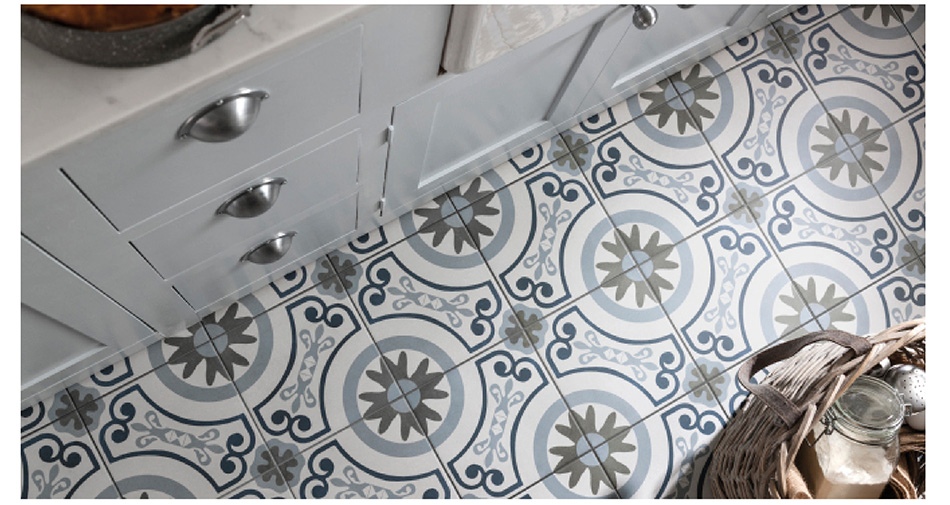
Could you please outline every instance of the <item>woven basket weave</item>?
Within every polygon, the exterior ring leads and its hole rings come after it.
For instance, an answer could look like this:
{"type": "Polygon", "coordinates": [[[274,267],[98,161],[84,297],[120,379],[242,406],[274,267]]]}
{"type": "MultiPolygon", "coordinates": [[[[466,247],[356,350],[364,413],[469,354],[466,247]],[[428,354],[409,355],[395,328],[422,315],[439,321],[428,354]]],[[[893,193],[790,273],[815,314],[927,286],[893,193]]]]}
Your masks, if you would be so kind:
{"type": "MultiPolygon", "coordinates": [[[[909,363],[925,369],[925,320],[919,319],[896,325],[870,337],[860,337],[834,330],[813,333],[766,349],[747,360],[739,370],[739,379],[751,393],[725,428],[713,454],[708,473],[709,490],[714,498],[784,498],[801,496],[789,491],[803,489],[800,474],[794,464],[796,454],[813,425],[859,376],[888,356],[893,364],[909,363]],[[750,377],[767,366],[771,373],[758,384],[751,383],[750,377]]],[[[902,452],[899,465],[885,493],[901,498],[913,498],[922,492],[924,440],[923,434],[904,429],[901,434],[902,452]]]]}

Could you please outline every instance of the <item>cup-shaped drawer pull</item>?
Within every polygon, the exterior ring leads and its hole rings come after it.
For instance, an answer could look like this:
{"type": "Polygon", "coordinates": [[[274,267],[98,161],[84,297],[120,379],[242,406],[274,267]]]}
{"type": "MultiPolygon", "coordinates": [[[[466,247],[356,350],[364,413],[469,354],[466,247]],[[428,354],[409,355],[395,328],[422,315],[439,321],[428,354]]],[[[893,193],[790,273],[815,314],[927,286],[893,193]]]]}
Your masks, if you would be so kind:
{"type": "Polygon", "coordinates": [[[242,262],[250,262],[258,264],[269,264],[277,261],[285,255],[289,250],[296,232],[292,231],[290,232],[282,232],[258,245],[243,255],[240,260],[242,262]]]}
{"type": "Polygon", "coordinates": [[[633,25],[640,30],[645,30],[654,26],[658,18],[658,13],[654,7],[647,5],[633,5],[634,10],[632,20],[633,25]]]}
{"type": "Polygon", "coordinates": [[[248,130],[256,119],[260,108],[261,101],[269,97],[265,91],[243,89],[235,93],[219,99],[205,106],[187,119],[179,128],[177,134],[178,138],[182,139],[190,137],[205,142],[223,142],[232,140],[238,137],[248,130]]]}
{"type": "Polygon", "coordinates": [[[276,202],[279,195],[281,186],[287,182],[284,178],[279,177],[275,178],[265,178],[261,182],[234,195],[217,208],[215,214],[222,214],[240,218],[251,218],[259,216],[269,210],[276,202]]]}

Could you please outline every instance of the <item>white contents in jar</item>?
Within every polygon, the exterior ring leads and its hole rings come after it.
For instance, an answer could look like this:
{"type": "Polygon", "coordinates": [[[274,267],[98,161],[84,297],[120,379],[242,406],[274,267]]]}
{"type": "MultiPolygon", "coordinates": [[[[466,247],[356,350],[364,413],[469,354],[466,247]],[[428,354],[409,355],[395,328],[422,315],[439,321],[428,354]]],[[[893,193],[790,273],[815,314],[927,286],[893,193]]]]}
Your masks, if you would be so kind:
{"type": "Polygon", "coordinates": [[[822,436],[817,443],[817,452],[819,464],[826,479],[836,483],[859,484],[874,484],[887,482],[893,469],[887,458],[884,447],[856,444],[841,436],[822,436]]]}

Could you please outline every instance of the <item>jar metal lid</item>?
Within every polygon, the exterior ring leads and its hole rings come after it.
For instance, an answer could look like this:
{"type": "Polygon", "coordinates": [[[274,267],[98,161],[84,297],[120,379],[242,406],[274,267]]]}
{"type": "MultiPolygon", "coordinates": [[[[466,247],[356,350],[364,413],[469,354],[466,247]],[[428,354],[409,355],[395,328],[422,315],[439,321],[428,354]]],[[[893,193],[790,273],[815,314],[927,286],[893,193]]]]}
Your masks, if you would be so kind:
{"type": "Polygon", "coordinates": [[[828,413],[837,430],[861,441],[872,442],[885,440],[895,436],[903,421],[904,415],[904,403],[894,387],[882,380],[862,374],[853,384],[834,404],[828,413]]]}

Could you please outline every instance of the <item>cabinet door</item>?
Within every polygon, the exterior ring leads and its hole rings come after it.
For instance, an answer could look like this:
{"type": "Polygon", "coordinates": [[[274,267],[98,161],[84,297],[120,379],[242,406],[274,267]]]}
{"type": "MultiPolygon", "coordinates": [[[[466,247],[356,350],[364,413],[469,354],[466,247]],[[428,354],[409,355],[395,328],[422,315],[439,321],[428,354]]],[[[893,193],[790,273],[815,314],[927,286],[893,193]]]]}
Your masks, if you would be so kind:
{"type": "Polygon", "coordinates": [[[549,113],[574,62],[586,39],[588,29],[554,42],[539,39],[466,74],[444,77],[442,83],[394,108],[393,129],[386,177],[384,217],[395,217],[439,191],[492,166],[533,140],[555,134],[554,126],[549,120],[549,113]]]}
{"type": "Polygon", "coordinates": [[[21,237],[21,398],[25,402],[49,393],[51,388],[61,387],[62,383],[91,367],[108,359],[121,350],[137,349],[146,343],[156,333],[150,328],[26,239],[21,237]]]}
{"type": "Polygon", "coordinates": [[[736,5],[694,5],[686,8],[675,5],[656,5],[656,24],[643,30],[633,25],[634,6],[619,9],[605,20],[565,92],[565,99],[555,113],[557,117],[583,117],[594,108],[613,103],[619,99],[633,94],[691,63],[698,61],[749,33],[751,25],[764,6],[736,5]],[[573,111],[567,109],[569,104],[578,104],[573,111]]]}

